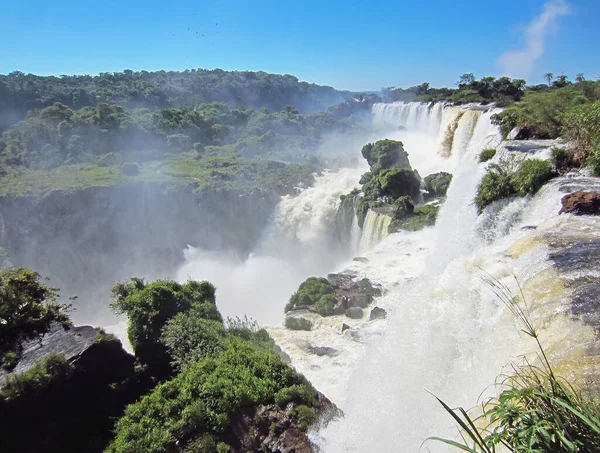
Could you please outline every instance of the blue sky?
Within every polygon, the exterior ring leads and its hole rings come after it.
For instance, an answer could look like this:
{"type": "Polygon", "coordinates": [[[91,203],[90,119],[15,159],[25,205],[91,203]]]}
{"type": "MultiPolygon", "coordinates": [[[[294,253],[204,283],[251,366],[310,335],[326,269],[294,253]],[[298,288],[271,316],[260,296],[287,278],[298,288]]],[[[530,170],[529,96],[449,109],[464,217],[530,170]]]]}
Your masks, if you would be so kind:
{"type": "Polygon", "coordinates": [[[0,74],[17,70],[39,74],[91,74],[124,70],[182,70],[188,68],[220,68],[228,70],[263,70],[269,72],[294,74],[302,80],[353,90],[374,90],[386,86],[407,86],[427,81],[434,86],[452,86],[462,73],[473,72],[478,76],[509,74],[525,78],[531,83],[541,83],[545,71],[573,76],[581,71],[590,79],[600,78],[600,0],[456,0],[372,1],[202,0],[143,1],[87,0],[21,0],[4,4],[0,16],[0,74]]]}

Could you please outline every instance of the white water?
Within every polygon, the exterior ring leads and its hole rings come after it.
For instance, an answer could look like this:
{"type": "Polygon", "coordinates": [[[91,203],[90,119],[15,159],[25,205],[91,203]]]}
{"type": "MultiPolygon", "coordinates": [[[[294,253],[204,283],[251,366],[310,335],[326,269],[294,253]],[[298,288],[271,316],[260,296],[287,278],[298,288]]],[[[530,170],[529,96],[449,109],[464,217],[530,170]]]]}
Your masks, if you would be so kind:
{"type": "Polygon", "coordinates": [[[314,186],[303,190],[299,195],[283,197],[257,249],[246,259],[225,255],[221,252],[209,252],[191,247],[184,251],[186,262],[178,271],[176,278],[184,282],[189,278],[209,281],[216,286],[218,306],[223,315],[231,317],[246,315],[263,324],[279,324],[283,318],[283,309],[289,298],[301,282],[310,276],[322,276],[351,258],[356,251],[341,247],[334,238],[335,215],[340,202],[340,196],[348,193],[358,185],[358,181],[365,168],[345,169],[334,172],[327,172],[317,178],[314,186]]]}
{"type": "MultiPolygon", "coordinates": [[[[557,360],[576,351],[583,356],[585,343],[593,338],[592,329],[571,321],[567,317],[555,318],[563,296],[552,288],[553,279],[558,280],[547,259],[547,248],[541,239],[548,232],[560,234],[577,224],[577,232],[599,227],[596,220],[557,215],[560,205],[562,178],[544,188],[534,199],[518,199],[493,206],[478,217],[472,202],[485,165],[477,163],[476,157],[488,138],[496,139],[496,134],[489,120],[490,113],[466,111],[461,117],[455,132],[451,157],[457,164],[447,200],[440,212],[436,226],[420,234],[425,250],[414,258],[407,250],[412,234],[398,233],[387,238],[376,249],[386,256],[396,256],[396,266],[375,267],[375,257],[368,263],[375,271],[371,278],[384,282],[390,291],[382,300],[392,313],[383,329],[367,338],[365,351],[347,381],[338,403],[346,415],[314,436],[325,452],[417,452],[428,436],[457,437],[457,431],[452,420],[428,392],[441,397],[452,406],[474,407],[482,394],[493,396],[495,379],[509,362],[534,349],[533,345],[520,335],[513,319],[482,281],[480,267],[516,290],[513,275],[518,275],[524,285],[526,295],[540,304],[532,317],[538,324],[548,350],[555,352],[557,360]],[[537,226],[535,231],[522,231],[520,226],[537,226]],[[529,237],[535,237],[535,246],[529,247],[529,237]]],[[[432,132],[432,124],[443,125],[436,107],[427,116],[423,106],[374,106],[374,118],[398,119],[393,114],[386,117],[382,112],[396,112],[408,125],[432,132]]],[[[425,447],[431,451],[447,451],[446,445],[428,441],[425,447]]]]}

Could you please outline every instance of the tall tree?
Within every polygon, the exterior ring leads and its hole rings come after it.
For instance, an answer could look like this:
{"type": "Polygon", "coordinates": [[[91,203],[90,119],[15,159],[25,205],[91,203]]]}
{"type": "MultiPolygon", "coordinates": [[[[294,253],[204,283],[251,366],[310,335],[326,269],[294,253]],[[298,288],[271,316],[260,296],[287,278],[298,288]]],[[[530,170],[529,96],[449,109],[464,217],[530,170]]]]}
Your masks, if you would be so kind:
{"type": "Polygon", "coordinates": [[[547,81],[548,85],[550,86],[552,81],[554,77],[554,74],[550,72],[549,72],[545,74],[544,77],[547,81]]]}

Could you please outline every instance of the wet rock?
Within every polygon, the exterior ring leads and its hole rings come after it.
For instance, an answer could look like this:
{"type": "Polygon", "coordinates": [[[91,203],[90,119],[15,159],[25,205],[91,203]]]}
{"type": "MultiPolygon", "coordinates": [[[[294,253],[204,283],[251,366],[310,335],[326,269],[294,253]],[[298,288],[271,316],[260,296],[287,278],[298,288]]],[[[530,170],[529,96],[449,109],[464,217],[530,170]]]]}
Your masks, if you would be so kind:
{"type": "Polygon", "coordinates": [[[558,248],[558,250],[554,251],[549,254],[549,258],[553,261],[559,270],[563,272],[595,269],[600,259],[600,240],[593,240],[591,241],[584,241],[563,247],[558,248]]]}
{"type": "Polygon", "coordinates": [[[285,327],[291,330],[299,330],[310,331],[313,326],[313,321],[307,317],[291,312],[286,315],[284,323],[285,327]]]}
{"type": "Polygon", "coordinates": [[[600,215],[600,194],[593,192],[576,192],[565,195],[561,200],[562,207],[558,214],[569,213],[576,215],[600,215]]]}
{"type": "MultiPolygon", "coordinates": [[[[316,446],[311,442],[307,433],[308,429],[308,422],[299,419],[296,404],[292,402],[282,407],[276,404],[260,405],[244,409],[231,415],[231,420],[224,440],[235,452],[262,451],[288,453],[312,453],[318,450],[316,446]]],[[[322,394],[318,393],[317,402],[313,408],[315,417],[314,421],[325,425],[334,418],[339,417],[342,412],[322,394]]]]}
{"type": "Polygon", "coordinates": [[[343,323],[341,329],[341,331],[342,333],[351,328],[350,326],[345,323],[343,323]]]}
{"type": "Polygon", "coordinates": [[[521,228],[522,231],[536,230],[537,228],[537,226],[527,225],[522,227],[521,228]]]}
{"type": "Polygon", "coordinates": [[[385,319],[387,316],[387,311],[379,307],[374,307],[371,311],[369,319],[372,320],[381,319],[385,319]]]}
{"type": "Polygon", "coordinates": [[[353,319],[361,319],[363,316],[363,309],[359,307],[351,307],[347,309],[345,315],[350,318],[353,319]]]}
{"type": "Polygon", "coordinates": [[[323,346],[308,346],[307,351],[312,354],[314,354],[318,356],[325,356],[334,357],[338,355],[339,351],[336,349],[331,347],[323,346]]]}
{"type": "Polygon", "coordinates": [[[348,300],[348,308],[355,307],[365,308],[370,304],[371,304],[373,300],[373,296],[369,294],[357,294],[348,300]]]}
{"type": "Polygon", "coordinates": [[[367,263],[370,261],[367,258],[363,257],[356,257],[352,259],[354,260],[353,261],[365,263],[367,263]]]}

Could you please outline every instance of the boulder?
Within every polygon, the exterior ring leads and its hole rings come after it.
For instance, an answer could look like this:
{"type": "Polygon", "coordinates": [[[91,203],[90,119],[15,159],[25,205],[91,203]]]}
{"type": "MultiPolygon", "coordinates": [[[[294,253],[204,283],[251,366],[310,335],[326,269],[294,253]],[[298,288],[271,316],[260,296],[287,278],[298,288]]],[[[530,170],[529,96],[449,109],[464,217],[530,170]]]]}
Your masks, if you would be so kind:
{"type": "Polygon", "coordinates": [[[348,308],[354,307],[365,308],[370,304],[371,304],[373,300],[373,296],[370,294],[364,294],[360,293],[352,297],[348,300],[348,308]]]}
{"type": "Polygon", "coordinates": [[[288,313],[290,314],[286,315],[284,323],[286,328],[293,330],[301,330],[308,331],[312,330],[313,324],[312,320],[299,314],[288,313]]]}
{"type": "Polygon", "coordinates": [[[345,323],[343,323],[341,329],[341,331],[342,333],[351,328],[350,326],[345,323]]]}
{"type": "Polygon", "coordinates": [[[367,258],[363,257],[356,257],[352,259],[354,260],[353,261],[365,263],[367,263],[370,261],[367,258]]]}
{"type": "Polygon", "coordinates": [[[561,201],[562,207],[558,214],[569,213],[576,215],[600,215],[600,194],[593,192],[573,192],[562,197],[561,201]]]}
{"type": "Polygon", "coordinates": [[[338,355],[339,351],[336,349],[331,347],[323,346],[308,346],[307,351],[312,354],[314,354],[318,356],[325,356],[334,357],[338,355]]]}
{"type": "Polygon", "coordinates": [[[350,318],[353,319],[361,319],[363,316],[363,309],[359,307],[351,307],[346,310],[346,311],[345,315],[350,318]]]}
{"type": "MultiPolygon", "coordinates": [[[[120,341],[113,336],[91,326],[67,327],[53,322],[48,332],[33,340],[25,341],[21,344],[22,356],[11,374],[3,370],[0,379],[3,384],[17,373],[27,380],[25,373],[37,365],[42,365],[48,358],[64,357],[62,371],[56,372],[60,368],[46,368],[47,376],[36,385],[26,384],[11,389],[11,397],[2,403],[0,414],[0,425],[9,436],[0,436],[0,451],[103,451],[113,435],[114,424],[125,408],[147,390],[149,383],[135,372],[134,358],[123,349],[120,341]]],[[[59,359],[53,359],[54,367],[59,359]]]]}
{"type": "Polygon", "coordinates": [[[376,306],[371,311],[369,319],[372,320],[380,319],[384,319],[388,316],[386,310],[376,306]]]}
{"type": "Polygon", "coordinates": [[[452,174],[445,172],[440,172],[429,175],[424,178],[424,184],[425,188],[431,197],[442,197],[446,195],[449,186],[452,180],[452,174]]]}

